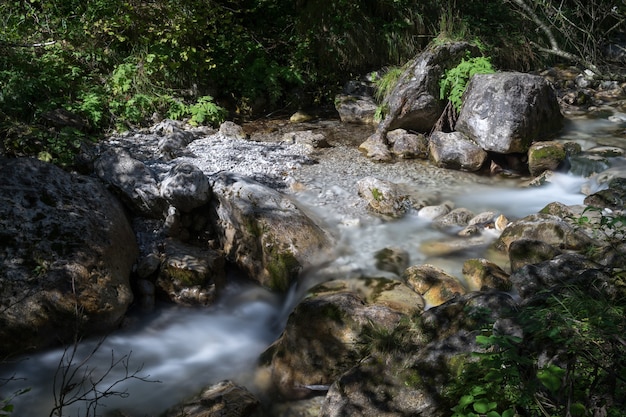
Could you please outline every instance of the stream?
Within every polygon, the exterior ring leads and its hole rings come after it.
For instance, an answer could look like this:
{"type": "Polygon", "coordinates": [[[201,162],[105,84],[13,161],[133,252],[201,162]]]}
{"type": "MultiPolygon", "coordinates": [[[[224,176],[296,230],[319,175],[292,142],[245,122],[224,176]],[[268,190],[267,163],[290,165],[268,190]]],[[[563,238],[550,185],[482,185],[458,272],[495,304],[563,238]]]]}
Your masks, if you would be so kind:
{"type": "MultiPolygon", "coordinates": [[[[130,374],[135,376],[114,387],[115,392],[126,392],[123,396],[113,395],[99,402],[98,415],[118,409],[131,416],[153,416],[199,391],[203,387],[229,378],[255,392],[255,366],[258,357],[280,334],[290,311],[307,289],[323,278],[311,270],[303,282],[286,295],[277,295],[235,276],[229,278],[229,284],[214,306],[200,309],[160,305],[154,312],[131,314],[124,327],[102,341],[92,340],[80,343],[76,348],[54,349],[31,355],[0,367],[0,400],[25,387],[31,390],[11,401],[15,406],[14,416],[48,416],[55,403],[53,380],[59,377],[60,364],[68,363],[73,352],[72,367],[84,362],[77,375],[99,376],[114,363],[118,363],[99,385],[103,389],[130,374]],[[2,387],[2,379],[14,378],[2,387]]],[[[356,182],[368,175],[399,184],[415,195],[452,201],[456,207],[465,207],[477,214],[489,210],[501,213],[511,220],[536,212],[549,203],[556,201],[570,205],[583,203],[584,196],[580,191],[585,179],[566,173],[556,174],[550,183],[541,188],[520,188],[521,179],[487,177],[437,168],[425,161],[411,160],[388,164],[373,163],[359,153],[357,146],[365,137],[362,127],[348,128],[330,120],[310,125],[334,130],[330,148],[316,151],[318,163],[300,166],[289,173],[288,183],[292,185],[286,190],[308,214],[335,234],[338,242],[331,265],[335,270],[383,275],[374,265],[374,252],[387,247],[400,247],[409,253],[411,265],[431,263],[459,277],[463,260],[482,254],[466,252],[456,256],[430,257],[420,249],[424,242],[446,238],[444,233],[431,227],[430,223],[413,212],[396,221],[384,221],[368,212],[363,201],[356,193],[356,182]]],[[[626,124],[602,119],[582,119],[569,119],[559,139],[578,142],[585,150],[598,144],[625,147],[622,135],[626,124]]],[[[86,402],[79,402],[62,410],[64,416],[86,415],[86,402]]],[[[624,164],[624,158],[615,158],[614,164],[624,164]]]]}

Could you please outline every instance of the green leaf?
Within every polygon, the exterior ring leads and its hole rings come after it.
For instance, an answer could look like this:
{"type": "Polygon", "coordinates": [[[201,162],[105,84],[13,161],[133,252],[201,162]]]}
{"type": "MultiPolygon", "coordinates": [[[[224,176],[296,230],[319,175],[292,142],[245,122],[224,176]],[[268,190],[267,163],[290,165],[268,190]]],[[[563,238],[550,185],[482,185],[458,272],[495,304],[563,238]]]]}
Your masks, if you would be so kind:
{"type": "Polygon", "coordinates": [[[479,399],[474,403],[473,407],[476,412],[479,413],[483,414],[488,412],[496,408],[497,407],[497,403],[488,401],[487,399],[479,399]]]}
{"type": "Polygon", "coordinates": [[[513,409],[507,409],[502,413],[501,417],[514,417],[515,415],[515,410],[513,409]]]}
{"type": "Polygon", "coordinates": [[[463,395],[459,401],[458,406],[462,409],[466,407],[468,405],[474,402],[475,398],[473,395],[463,395]]]}
{"type": "Polygon", "coordinates": [[[565,373],[565,370],[555,365],[551,365],[547,367],[542,369],[537,372],[537,376],[541,383],[552,392],[558,391],[561,386],[562,382],[562,378],[565,373]]]}

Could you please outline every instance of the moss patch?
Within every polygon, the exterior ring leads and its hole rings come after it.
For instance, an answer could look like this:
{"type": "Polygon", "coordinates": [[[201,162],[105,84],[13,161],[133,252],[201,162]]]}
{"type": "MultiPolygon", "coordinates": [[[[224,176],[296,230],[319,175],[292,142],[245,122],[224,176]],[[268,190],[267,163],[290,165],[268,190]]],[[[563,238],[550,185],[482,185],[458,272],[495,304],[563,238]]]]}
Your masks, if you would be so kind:
{"type": "Polygon", "coordinates": [[[283,292],[287,290],[291,284],[292,280],[298,275],[301,265],[292,252],[288,251],[280,251],[277,247],[270,250],[266,267],[269,274],[269,285],[270,289],[283,292]]]}

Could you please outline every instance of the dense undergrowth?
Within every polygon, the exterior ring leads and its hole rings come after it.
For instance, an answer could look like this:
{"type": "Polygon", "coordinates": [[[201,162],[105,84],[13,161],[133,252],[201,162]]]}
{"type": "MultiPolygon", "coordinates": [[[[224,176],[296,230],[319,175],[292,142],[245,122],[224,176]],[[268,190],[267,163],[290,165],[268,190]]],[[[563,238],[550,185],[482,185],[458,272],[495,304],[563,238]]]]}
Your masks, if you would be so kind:
{"type": "MultiPolygon", "coordinates": [[[[401,66],[434,39],[465,39],[479,44],[497,68],[528,70],[546,62],[533,46],[541,44],[543,34],[523,29],[534,18],[514,1],[460,2],[453,0],[378,0],[366,2],[308,0],[295,2],[283,0],[241,1],[156,0],[148,2],[137,0],[10,0],[0,3],[0,152],[11,156],[36,155],[63,166],[70,164],[81,143],[113,129],[126,129],[148,124],[157,118],[190,119],[195,123],[216,124],[225,118],[248,118],[330,104],[344,81],[386,66],[401,66]],[[71,123],[59,122],[57,110],[64,109],[74,116],[71,123]]],[[[614,6],[602,17],[582,26],[579,21],[590,6],[571,0],[552,10],[557,3],[528,1],[539,18],[556,15],[572,23],[572,31],[563,30],[562,20],[554,28],[555,36],[567,51],[584,53],[589,39],[602,43],[620,28],[626,7],[614,6]]],[[[593,10],[610,7],[608,0],[593,0],[593,10]]]]}

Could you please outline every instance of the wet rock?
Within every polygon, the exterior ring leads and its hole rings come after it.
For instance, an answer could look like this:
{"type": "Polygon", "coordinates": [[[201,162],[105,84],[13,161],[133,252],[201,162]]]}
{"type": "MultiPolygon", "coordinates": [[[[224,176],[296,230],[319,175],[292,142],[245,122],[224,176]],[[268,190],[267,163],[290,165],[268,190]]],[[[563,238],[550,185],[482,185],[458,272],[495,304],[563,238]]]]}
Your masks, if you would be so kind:
{"type": "Polygon", "coordinates": [[[333,280],[312,288],[309,293],[296,307],[289,317],[283,334],[262,356],[262,364],[271,370],[271,379],[278,394],[285,399],[295,399],[314,395],[310,387],[317,385],[329,385],[345,372],[362,360],[365,327],[373,326],[391,331],[405,315],[395,308],[400,308],[415,313],[424,307],[420,296],[414,293],[401,282],[382,278],[365,278],[354,280],[333,280]]]}
{"type": "Polygon", "coordinates": [[[470,290],[479,290],[494,289],[500,291],[510,291],[512,287],[508,274],[496,264],[485,259],[468,259],[463,264],[462,272],[466,282],[470,290]]]}
{"type": "Polygon", "coordinates": [[[449,214],[453,207],[453,202],[445,202],[439,205],[427,206],[422,207],[418,212],[418,217],[433,221],[434,220],[440,217],[449,214]]]}
{"type": "Polygon", "coordinates": [[[472,140],[467,137],[463,133],[457,132],[446,133],[438,131],[433,133],[430,137],[429,145],[430,157],[437,166],[445,168],[463,170],[472,172],[477,171],[483,166],[488,156],[486,152],[472,140]]]}
{"type": "Polygon", "coordinates": [[[161,263],[161,259],[157,253],[148,253],[138,259],[137,264],[136,272],[138,277],[143,279],[151,276],[155,274],[158,270],[161,263]]]}
{"type": "Polygon", "coordinates": [[[221,173],[211,177],[214,181],[213,190],[215,197],[210,204],[217,235],[226,256],[253,279],[268,288],[278,291],[286,291],[299,274],[302,269],[314,264],[332,248],[332,238],[299,209],[288,197],[249,178],[231,173],[221,173]]]}
{"type": "Polygon", "coordinates": [[[475,216],[471,211],[465,208],[455,208],[448,213],[444,215],[437,217],[433,222],[433,227],[441,229],[456,228],[460,228],[468,225],[469,223],[475,216]]]}
{"type": "Polygon", "coordinates": [[[359,96],[344,94],[336,95],[335,102],[335,106],[340,118],[343,123],[370,124],[376,124],[375,115],[377,109],[377,105],[375,101],[372,97],[364,96],[359,96]]]}
{"type": "Polygon", "coordinates": [[[586,149],[586,154],[593,155],[606,158],[621,157],[625,156],[626,152],[624,149],[613,146],[596,146],[587,150],[586,149]]]}
{"type": "Polygon", "coordinates": [[[607,158],[599,155],[582,154],[569,157],[570,167],[570,172],[574,175],[578,175],[584,177],[589,177],[604,171],[610,167],[609,162],[607,158]]]}
{"type": "Polygon", "coordinates": [[[179,242],[170,238],[165,243],[163,258],[156,284],[158,291],[170,301],[185,305],[211,305],[215,299],[218,290],[224,285],[225,277],[225,266],[224,257],[218,252],[208,249],[201,248],[179,242]]]}
{"type": "Polygon", "coordinates": [[[561,249],[574,250],[583,250],[593,243],[593,240],[581,231],[575,228],[567,222],[556,216],[548,214],[539,213],[527,216],[519,220],[512,222],[502,233],[494,243],[494,248],[503,252],[508,253],[510,245],[514,240],[527,239],[542,241],[548,244],[553,245],[561,249]]]}
{"type": "Polygon", "coordinates": [[[566,158],[566,151],[561,143],[553,141],[548,141],[544,142],[537,142],[531,145],[528,151],[528,167],[531,175],[536,176],[547,170],[556,171],[562,165],[566,158]]]}
{"type": "Polygon", "coordinates": [[[485,229],[477,230],[465,229],[461,232],[460,237],[447,238],[436,240],[432,240],[424,241],[420,246],[420,251],[427,256],[444,256],[485,247],[493,242],[494,236],[488,233],[484,233],[485,229]]]}
{"type": "Polygon", "coordinates": [[[145,279],[140,279],[135,283],[136,289],[137,301],[140,307],[144,311],[151,311],[154,309],[156,301],[156,288],[153,282],[145,279]]]}
{"type": "Polygon", "coordinates": [[[264,410],[264,416],[281,417],[319,417],[321,408],[324,401],[324,395],[329,389],[323,385],[324,391],[319,392],[320,395],[295,401],[281,402],[273,402],[265,407],[268,410],[264,410]]]}
{"type": "Polygon", "coordinates": [[[526,265],[530,265],[540,263],[552,259],[562,253],[558,248],[551,244],[541,241],[529,239],[520,239],[512,242],[509,247],[509,253],[510,267],[512,272],[515,272],[526,265]]]}
{"type": "Polygon", "coordinates": [[[404,270],[409,266],[409,253],[405,250],[401,248],[384,248],[375,254],[377,268],[383,271],[391,272],[397,275],[401,275],[404,270]]]}
{"type": "Polygon", "coordinates": [[[535,264],[526,265],[511,274],[510,279],[519,294],[522,298],[527,298],[532,296],[543,290],[548,289],[557,284],[566,283],[571,280],[575,279],[578,275],[587,270],[598,268],[597,264],[580,255],[568,253],[564,253],[550,260],[535,264]]]}
{"type": "Polygon", "coordinates": [[[218,383],[202,390],[200,394],[195,397],[176,406],[164,414],[165,417],[177,417],[181,416],[190,417],[252,417],[259,408],[260,402],[257,398],[244,387],[240,386],[233,382],[226,380],[218,383]]]}
{"type": "Polygon", "coordinates": [[[168,204],[161,195],[158,182],[150,169],[142,162],[132,157],[129,152],[121,148],[111,148],[103,153],[94,164],[95,171],[99,178],[109,186],[131,210],[138,214],[152,218],[162,218],[167,209],[168,204]]]}
{"type": "Polygon", "coordinates": [[[412,266],[406,269],[401,278],[406,282],[409,287],[422,296],[428,305],[435,306],[443,303],[453,298],[458,295],[462,295],[466,293],[465,287],[461,284],[457,278],[450,275],[438,268],[431,265],[421,265],[417,266],[412,266]]]}
{"type": "Polygon", "coordinates": [[[173,166],[161,182],[160,187],[160,192],[162,197],[167,200],[169,204],[184,212],[188,212],[207,203],[211,197],[211,192],[208,180],[202,171],[194,165],[189,163],[181,163],[173,166]]]}
{"type": "Polygon", "coordinates": [[[418,158],[423,159],[427,159],[429,156],[429,142],[425,135],[410,133],[403,129],[396,129],[388,132],[387,137],[392,153],[399,158],[408,159],[418,158]]]}
{"type": "Polygon", "coordinates": [[[623,210],[625,206],[626,196],[626,178],[613,178],[608,184],[608,188],[597,192],[590,195],[585,198],[584,203],[587,205],[599,208],[614,210],[623,210]]]}
{"type": "Polygon", "coordinates": [[[77,328],[81,335],[109,332],[119,325],[133,299],[129,277],[138,253],[137,243],[122,205],[100,182],[89,177],[68,173],[53,165],[31,158],[0,159],[0,312],[0,356],[43,348],[62,342],[70,343],[75,340],[77,328]]]}
{"type": "Polygon", "coordinates": [[[563,127],[563,119],[553,87],[542,76],[512,72],[503,72],[492,74],[476,74],[469,82],[456,126],[456,130],[466,135],[486,151],[504,154],[520,152],[526,152],[534,141],[545,139],[558,132],[563,127]]]}
{"type": "Polygon", "coordinates": [[[367,177],[357,181],[358,195],[368,202],[368,208],[375,213],[393,218],[402,217],[410,208],[410,203],[407,196],[402,194],[397,185],[388,181],[381,180],[373,177],[367,177]]]}

